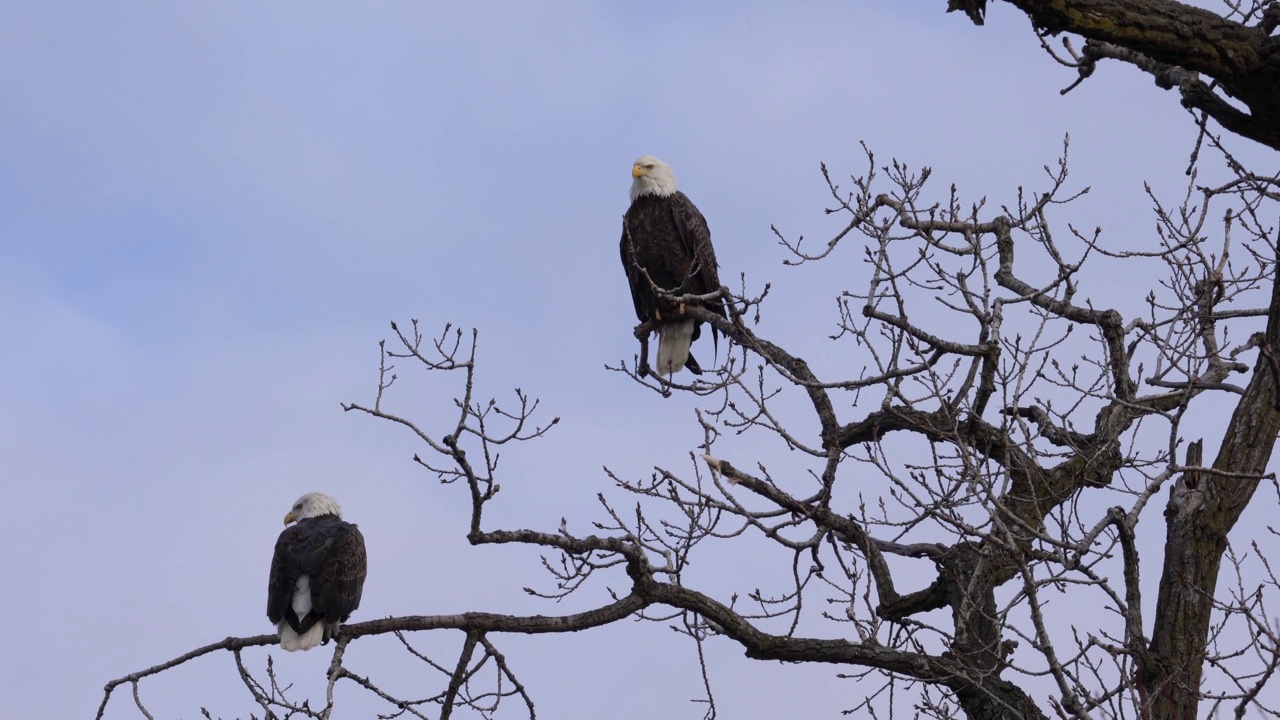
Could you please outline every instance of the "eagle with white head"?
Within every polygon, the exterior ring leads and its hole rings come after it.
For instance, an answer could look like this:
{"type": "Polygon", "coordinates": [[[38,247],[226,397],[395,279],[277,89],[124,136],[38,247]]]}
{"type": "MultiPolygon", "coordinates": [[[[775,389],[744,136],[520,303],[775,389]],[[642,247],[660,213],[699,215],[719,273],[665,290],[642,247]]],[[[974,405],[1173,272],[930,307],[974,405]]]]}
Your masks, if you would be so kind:
{"type": "Polygon", "coordinates": [[[343,521],[340,507],[334,499],[320,492],[309,492],[298,499],[284,519],[286,529],[282,531],[276,543],[269,576],[267,617],[277,626],[282,648],[288,651],[307,650],[330,640],[359,605],[367,572],[367,562],[364,539],[356,525],[343,521]]]}
{"type": "MultiPolygon", "coordinates": [[[[631,203],[625,214],[620,250],[637,317],[642,322],[654,322],[659,336],[657,372],[669,375],[684,367],[699,375],[703,371],[690,352],[691,343],[700,337],[700,323],[686,316],[687,305],[660,296],[659,290],[675,296],[710,294],[719,289],[718,267],[706,220],[689,198],[676,188],[675,174],[667,164],[646,154],[635,161],[632,168],[631,203]]],[[[726,316],[723,300],[718,299],[698,304],[722,316],[726,316]]],[[[719,339],[713,326],[713,341],[719,339]]]]}

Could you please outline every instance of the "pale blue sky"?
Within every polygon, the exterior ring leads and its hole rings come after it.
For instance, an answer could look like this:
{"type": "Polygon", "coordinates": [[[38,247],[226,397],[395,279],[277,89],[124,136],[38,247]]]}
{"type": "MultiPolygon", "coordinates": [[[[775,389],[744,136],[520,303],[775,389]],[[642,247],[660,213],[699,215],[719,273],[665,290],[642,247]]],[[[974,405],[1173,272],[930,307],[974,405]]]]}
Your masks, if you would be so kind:
{"type": "MultiPolygon", "coordinates": [[[[660,399],[602,367],[634,352],[632,307],[616,253],[632,158],[648,152],[664,159],[709,219],[724,277],[775,284],[760,332],[818,355],[835,322],[831,298],[865,272],[858,262],[787,271],[768,226],[821,239],[832,227],[819,161],[841,176],[864,168],[858,142],[958,184],[967,195],[1010,204],[1019,185],[1039,186],[1070,131],[1074,179],[1095,188],[1069,218],[1123,243],[1151,236],[1143,179],[1165,194],[1180,189],[1194,128],[1173,97],[1130,69],[1107,65],[1072,95],[1057,94],[1073,77],[1041,53],[1024,17],[998,3],[981,30],[934,2],[678,3],[417,2],[11,3],[0,10],[0,495],[7,590],[0,594],[0,687],[5,717],[91,717],[106,681],[230,635],[265,633],[265,573],[281,516],[301,492],[321,488],[338,498],[369,539],[371,571],[359,619],[468,610],[565,613],[602,596],[552,606],[526,598],[522,585],[546,586],[534,552],[466,546],[463,492],[438,486],[408,461],[417,446],[398,428],[340,412],[339,402],[371,399],[377,347],[391,320],[480,327],[482,395],[523,387],[564,421],[546,441],[511,450],[498,520],[542,529],[596,519],[595,494],[613,491],[601,465],[638,477],[654,464],[677,465],[700,440],[687,398],[660,399]]],[[[661,626],[627,624],[569,637],[499,638],[547,718],[701,717],[692,649],[661,626]]],[[[753,664],[723,642],[712,659],[724,717],[780,717],[799,704],[812,717],[835,717],[857,692],[832,669],[753,664]]],[[[142,685],[157,717],[196,717],[200,704],[227,718],[251,712],[228,657],[214,656],[142,685]]],[[[357,671],[413,683],[421,672],[376,638],[348,654],[357,671]]],[[[397,406],[427,423],[447,411],[448,385],[407,384],[397,406]]],[[[328,652],[282,657],[302,689],[321,678],[328,652]]],[[[726,552],[716,567],[732,578],[762,573],[749,554],[726,552]]],[[[136,717],[127,696],[118,696],[107,717],[136,717]]],[[[1241,154],[1274,167],[1275,156],[1241,143],[1241,154]]],[[[1122,292],[1113,279],[1099,277],[1098,292],[1122,292]]],[[[425,642],[451,648],[460,638],[444,634],[425,642]]]]}

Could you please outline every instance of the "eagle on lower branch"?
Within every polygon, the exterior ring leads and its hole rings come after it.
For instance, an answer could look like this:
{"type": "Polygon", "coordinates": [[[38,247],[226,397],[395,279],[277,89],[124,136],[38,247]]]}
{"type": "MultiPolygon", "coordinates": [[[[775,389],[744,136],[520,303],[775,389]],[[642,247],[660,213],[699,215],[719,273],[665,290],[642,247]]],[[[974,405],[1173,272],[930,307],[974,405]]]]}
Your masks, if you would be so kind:
{"type": "Polygon", "coordinates": [[[331,639],[360,603],[367,567],[364,539],[356,525],[342,520],[341,508],[333,498],[318,492],[310,492],[300,497],[284,519],[286,527],[277,540],[269,574],[267,616],[277,627],[282,648],[288,651],[308,650],[331,639]]]}
{"type": "MultiPolygon", "coordinates": [[[[625,215],[620,249],[622,262],[628,278],[637,318],[643,323],[652,323],[659,336],[657,373],[669,375],[684,367],[700,375],[703,370],[690,352],[690,346],[700,335],[700,323],[686,316],[687,305],[663,298],[655,287],[675,296],[711,294],[719,289],[718,267],[706,220],[689,198],[677,189],[674,173],[666,163],[647,155],[636,160],[632,169],[631,204],[625,215]]],[[[717,298],[710,301],[693,303],[726,317],[723,299],[717,298]]],[[[716,330],[712,328],[713,343],[718,340],[716,330]]]]}

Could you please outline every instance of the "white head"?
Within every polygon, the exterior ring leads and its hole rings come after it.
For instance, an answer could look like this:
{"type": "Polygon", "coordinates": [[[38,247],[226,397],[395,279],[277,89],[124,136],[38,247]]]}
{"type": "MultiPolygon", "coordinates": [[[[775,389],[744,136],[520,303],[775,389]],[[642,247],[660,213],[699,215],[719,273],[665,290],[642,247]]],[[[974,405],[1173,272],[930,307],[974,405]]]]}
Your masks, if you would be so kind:
{"type": "Polygon", "coordinates": [[[285,525],[302,520],[329,514],[341,517],[341,509],[337,501],[329,496],[319,492],[309,492],[300,497],[295,503],[290,511],[284,518],[285,525]]]}
{"type": "Polygon", "coordinates": [[[652,156],[645,155],[640,157],[634,162],[632,171],[633,181],[630,191],[630,197],[633,203],[641,195],[654,195],[662,197],[672,195],[676,190],[676,181],[674,173],[670,167],[665,163],[652,156]]]}

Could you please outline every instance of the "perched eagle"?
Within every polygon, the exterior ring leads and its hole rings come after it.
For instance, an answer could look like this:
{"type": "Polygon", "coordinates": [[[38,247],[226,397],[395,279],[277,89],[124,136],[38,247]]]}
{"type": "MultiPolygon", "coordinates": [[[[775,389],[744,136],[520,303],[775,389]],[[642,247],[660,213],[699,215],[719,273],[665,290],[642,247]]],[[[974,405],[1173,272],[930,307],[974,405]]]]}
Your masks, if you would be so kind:
{"type": "MultiPolygon", "coordinates": [[[[718,267],[705,218],[688,197],[677,189],[673,170],[659,159],[645,155],[636,160],[632,169],[631,204],[624,216],[624,226],[620,249],[622,262],[629,281],[636,314],[641,322],[656,321],[658,328],[657,372],[670,375],[685,366],[696,375],[703,371],[689,351],[692,342],[700,336],[700,323],[685,316],[685,307],[660,298],[653,285],[675,295],[705,295],[720,289],[718,267]]],[[[725,316],[723,301],[717,298],[706,306],[715,313],[725,316]]],[[[713,341],[717,332],[712,328],[713,341]]]]}
{"type": "Polygon", "coordinates": [[[269,620],[277,625],[282,648],[288,651],[308,650],[334,637],[340,626],[359,605],[367,572],[365,540],[356,525],[341,520],[341,508],[333,498],[318,492],[310,492],[298,499],[284,519],[286,527],[277,540],[270,570],[267,613],[269,620]]]}

